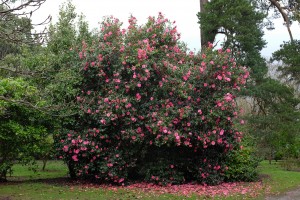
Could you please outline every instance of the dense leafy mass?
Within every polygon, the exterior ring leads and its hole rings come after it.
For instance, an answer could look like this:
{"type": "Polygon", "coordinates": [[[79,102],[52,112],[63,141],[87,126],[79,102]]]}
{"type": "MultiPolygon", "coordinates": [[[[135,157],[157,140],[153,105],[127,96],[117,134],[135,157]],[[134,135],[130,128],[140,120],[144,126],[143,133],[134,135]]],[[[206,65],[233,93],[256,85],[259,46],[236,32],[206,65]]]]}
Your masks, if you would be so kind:
{"type": "Polygon", "coordinates": [[[243,67],[239,67],[231,57],[231,53],[229,49],[225,51],[213,51],[211,44],[204,53],[196,55],[192,52],[188,53],[184,46],[178,42],[180,36],[174,26],[160,13],[157,18],[150,16],[146,25],[138,26],[135,17],[130,17],[128,29],[121,29],[121,24],[117,19],[110,17],[105,19],[102,24],[98,39],[91,45],[83,44],[82,51],[78,53],[82,63],[81,73],[83,77],[81,94],[77,98],[81,114],[77,119],[73,130],[67,130],[57,135],[58,147],[61,156],[68,164],[72,176],[123,184],[126,180],[136,178],[159,184],[174,184],[192,180],[209,184],[217,184],[224,180],[224,173],[227,168],[224,164],[228,152],[239,147],[242,133],[234,129],[234,119],[237,115],[235,95],[245,83],[250,73],[243,67]]]}

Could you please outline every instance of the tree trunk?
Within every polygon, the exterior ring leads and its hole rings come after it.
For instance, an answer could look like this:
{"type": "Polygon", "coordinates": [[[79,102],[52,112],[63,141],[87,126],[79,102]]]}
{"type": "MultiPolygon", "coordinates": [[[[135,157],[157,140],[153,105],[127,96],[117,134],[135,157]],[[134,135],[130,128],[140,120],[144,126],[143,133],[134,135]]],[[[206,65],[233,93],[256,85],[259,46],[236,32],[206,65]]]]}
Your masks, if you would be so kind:
{"type": "Polygon", "coordinates": [[[76,173],[74,168],[74,164],[71,162],[73,161],[69,161],[68,163],[68,167],[71,180],[72,179],[76,179],[76,173]]]}
{"type": "Polygon", "coordinates": [[[293,42],[293,37],[290,27],[290,22],[289,18],[287,14],[284,10],[284,8],[282,8],[279,2],[277,1],[279,0],[269,0],[273,6],[274,5],[276,7],[282,16],[286,24],[287,29],[290,37],[291,42],[293,42]]]}
{"type": "MultiPolygon", "coordinates": [[[[201,24],[200,27],[200,33],[201,43],[201,47],[203,47],[207,45],[208,41],[206,39],[203,29],[201,28],[201,24]]],[[[209,2],[207,1],[209,0],[200,0],[200,13],[204,13],[205,11],[204,5],[209,2]]]]}
{"type": "Polygon", "coordinates": [[[48,159],[47,158],[43,158],[43,164],[42,171],[45,171],[45,169],[48,159]]]}

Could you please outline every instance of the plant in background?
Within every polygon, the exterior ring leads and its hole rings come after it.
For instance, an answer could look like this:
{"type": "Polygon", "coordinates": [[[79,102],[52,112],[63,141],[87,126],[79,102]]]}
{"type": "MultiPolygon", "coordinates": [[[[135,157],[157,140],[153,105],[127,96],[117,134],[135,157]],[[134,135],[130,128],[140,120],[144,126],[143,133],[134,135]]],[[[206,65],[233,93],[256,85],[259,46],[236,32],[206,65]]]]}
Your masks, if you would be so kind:
{"type": "Polygon", "coordinates": [[[2,97],[0,100],[0,118],[1,122],[0,127],[0,180],[6,180],[7,173],[11,171],[11,167],[17,162],[24,164],[28,164],[35,161],[33,155],[39,148],[39,144],[44,138],[43,136],[47,134],[47,128],[49,124],[45,115],[35,109],[31,109],[31,107],[42,105],[44,102],[38,100],[37,89],[21,78],[7,78],[0,81],[0,94],[2,97]],[[26,106],[22,104],[26,101],[26,106]]]}

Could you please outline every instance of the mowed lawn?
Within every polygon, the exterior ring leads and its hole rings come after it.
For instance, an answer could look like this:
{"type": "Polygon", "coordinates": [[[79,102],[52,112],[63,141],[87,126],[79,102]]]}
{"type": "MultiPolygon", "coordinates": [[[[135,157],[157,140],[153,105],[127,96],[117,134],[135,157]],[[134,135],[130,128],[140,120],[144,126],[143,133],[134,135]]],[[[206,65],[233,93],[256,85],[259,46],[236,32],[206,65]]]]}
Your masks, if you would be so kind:
{"type": "MultiPolygon", "coordinates": [[[[282,193],[300,186],[300,172],[286,171],[281,168],[280,164],[274,162],[270,166],[265,160],[260,164],[259,168],[261,180],[255,183],[239,183],[225,184],[221,186],[213,186],[189,185],[165,187],[160,187],[147,184],[133,184],[130,186],[121,187],[115,186],[93,184],[85,182],[78,182],[70,181],[67,177],[67,167],[62,161],[49,161],[45,171],[39,170],[35,173],[31,171],[25,166],[17,165],[13,167],[14,172],[12,176],[8,178],[9,182],[4,183],[0,183],[0,200],[20,199],[24,200],[31,199],[108,199],[195,199],[263,199],[267,195],[282,193]]],[[[41,169],[41,162],[39,164],[41,169]]]]}

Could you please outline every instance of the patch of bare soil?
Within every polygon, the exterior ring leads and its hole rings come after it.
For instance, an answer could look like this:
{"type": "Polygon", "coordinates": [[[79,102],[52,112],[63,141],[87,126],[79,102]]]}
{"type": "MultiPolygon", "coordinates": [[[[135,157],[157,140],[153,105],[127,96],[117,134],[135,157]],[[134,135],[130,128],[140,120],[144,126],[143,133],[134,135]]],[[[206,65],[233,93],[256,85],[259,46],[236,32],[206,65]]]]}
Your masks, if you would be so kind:
{"type": "Polygon", "coordinates": [[[282,194],[280,195],[267,197],[266,200],[300,200],[300,187],[296,189],[285,193],[286,194],[282,194]]]}
{"type": "Polygon", "coordinates": [[[12,200],[12,198],[8,196],[9,197],[1,197],[0,195],[0,200],[12,200]]]}

